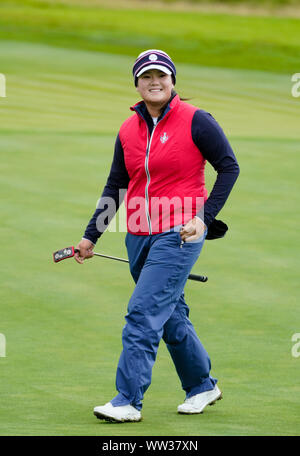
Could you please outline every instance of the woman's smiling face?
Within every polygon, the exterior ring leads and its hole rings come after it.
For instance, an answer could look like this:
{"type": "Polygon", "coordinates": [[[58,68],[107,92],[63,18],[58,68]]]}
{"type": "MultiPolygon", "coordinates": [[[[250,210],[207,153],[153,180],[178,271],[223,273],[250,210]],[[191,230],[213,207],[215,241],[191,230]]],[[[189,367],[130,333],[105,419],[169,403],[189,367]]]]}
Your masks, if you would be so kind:
{"type": "Polygon", "coordinates": [[[157,103],[163,105],[170,99],[172,90],[174,87],[171,75],[167,75],[167,74],[159,70],[155,69],[151,69],[142,74],[138,79],[137,90],[140,94],[144,101],[153,104],[157,103]]]}

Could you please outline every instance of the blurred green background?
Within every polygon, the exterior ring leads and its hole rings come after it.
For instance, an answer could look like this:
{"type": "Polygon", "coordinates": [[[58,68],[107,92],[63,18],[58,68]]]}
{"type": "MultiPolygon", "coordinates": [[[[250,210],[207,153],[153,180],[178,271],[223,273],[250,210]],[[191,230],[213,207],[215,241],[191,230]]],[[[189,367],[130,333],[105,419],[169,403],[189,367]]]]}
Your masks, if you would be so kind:
{"type": "MultiPolygon", "coordinates": [[[[300,332],[299,303],[299,199],[300,99],[292,96],[292,75],[300,72],[300,27],[299,2],[260,2],[256,13],[257,2],[226,2],[222,5],[168,2],[159,3],[118,1],[113,4],[104,1],[40,0],[4,1],[0,5],[0,72],[6,76],[6,98],[0,98],[1,208],[1,251],[0,332],[6,337],[6,357],[0,357],[0,435],[299,435],[299,389],[300,359],[292,356],[292,335],[300,332]],[[115,138],[121,124],[130,114],[129,107],[139,100],[132,79],[131,69],[137,54],[148,48],[163,49],[171,55],[177,66],[177,91],[195,105],[212,113],[226,133],[239,161],[241,174],[226,205],[218,216],[229,224],[229,233],[223,240],[207,241],[193,272],[210,276],[206,285],[188,281],[186,295],[195,327],[212,360],[212,375],[218,378],[225,399],[198,416],[178,416],[176,411],[184,396],[167,350],[162,342],[153,371],[153,382],[145,396],[142,423],[111,425],[95,419],[92,408],[108,401],[115,395],[115,372],[121,349],[121,334],[128,301],[134,286],[126,264],[95,258],[80,266],[71,259],[54,265],[51,252],[79,242],[104,186],[111,163],[115,138]]],[[[125,258],[124,233],[105,232],[95,250],[125,258]]],[[[215,171],[208,164],[206,174],[208,191],[213,186],[215,171]]]]}

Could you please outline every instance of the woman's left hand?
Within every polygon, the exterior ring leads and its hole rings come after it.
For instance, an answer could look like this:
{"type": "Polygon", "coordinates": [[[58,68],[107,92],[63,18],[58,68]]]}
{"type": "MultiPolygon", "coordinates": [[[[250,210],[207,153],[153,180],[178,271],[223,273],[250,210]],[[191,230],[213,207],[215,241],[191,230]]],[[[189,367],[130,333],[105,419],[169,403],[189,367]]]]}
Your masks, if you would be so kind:
{"type": "Polygon", "coordinates": [[[206,227],[205,223],[198,217],[196,216],[192,219],[185,225],[181,228],[180,233],[181,239],[186,242],[188,242],[196,240],[202,236],[205,231],[206,227]]]}

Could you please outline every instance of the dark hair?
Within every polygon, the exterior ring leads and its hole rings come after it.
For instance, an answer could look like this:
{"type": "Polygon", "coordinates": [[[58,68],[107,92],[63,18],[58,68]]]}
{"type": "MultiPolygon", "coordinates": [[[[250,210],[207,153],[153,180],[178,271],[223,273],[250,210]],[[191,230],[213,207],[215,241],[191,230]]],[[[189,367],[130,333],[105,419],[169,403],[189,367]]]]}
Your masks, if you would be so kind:
{"type": "Polygon", "coordinates": [[[171,99],[176,95],[178,95],[181,101],[188,101],[192,99],[190,98],[184,98],[182,97],[178,94],[177,93],[175,90],[176,89],[172,89],[171,94],[171,99]]]}

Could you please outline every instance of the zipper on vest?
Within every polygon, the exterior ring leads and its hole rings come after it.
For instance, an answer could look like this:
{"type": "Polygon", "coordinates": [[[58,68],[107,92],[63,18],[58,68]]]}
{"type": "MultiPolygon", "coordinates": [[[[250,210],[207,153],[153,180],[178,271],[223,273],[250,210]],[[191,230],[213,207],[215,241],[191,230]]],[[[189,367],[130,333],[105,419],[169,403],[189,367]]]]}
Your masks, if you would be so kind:
{"type": "Polygon", "coordinates": [[[149,139],[149,129],[147,125],[147,133],[148,131],[147,138],[147,145],[145,161],[145,169],[147,177],[147,181],[145,189],[146,210],[146,214],[148,225],[149,231],[149,235],[153,234],[152,233],[152,228],[150,215],[149,206],[149,197],[148,190],[151,178],[150,176],[149,167],[149,156],[152,139],[155,129],[158,123],[157,121],[157,123],[153,128],[152,132],[149,139]]]}

